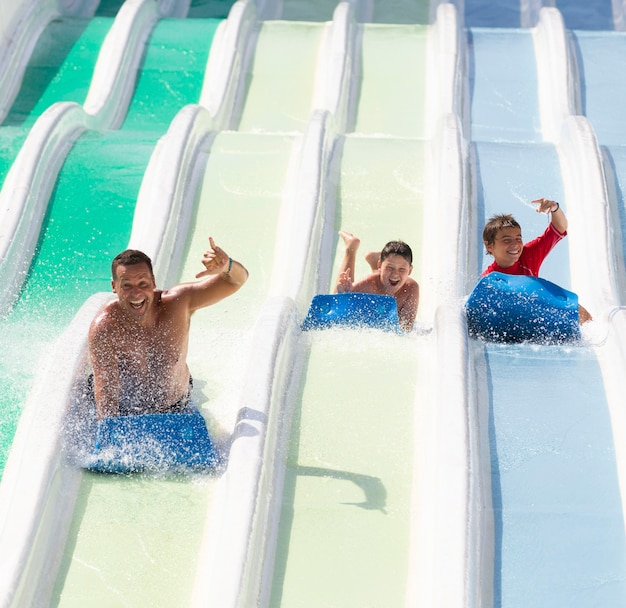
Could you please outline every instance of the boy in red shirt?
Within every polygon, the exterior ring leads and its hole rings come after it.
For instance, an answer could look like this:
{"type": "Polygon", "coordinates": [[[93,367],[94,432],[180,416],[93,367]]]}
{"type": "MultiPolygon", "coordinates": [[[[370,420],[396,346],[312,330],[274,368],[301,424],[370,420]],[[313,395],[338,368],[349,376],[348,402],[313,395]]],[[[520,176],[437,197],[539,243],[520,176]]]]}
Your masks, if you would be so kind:
{"type": "MultiPolygon", "coordinates": [[[[537,207],[536,211],[540,213],[549,213],[551,217],[550,223],[542,235],[525,244],[523,243],[520,224],[509,214],[498,215],[491,217],[483,229],[483,239],[487,252],[494,257],[494,262],[487,267],[482,276],[494,271],[514,275],[538,276],[540,268],[544,260],[556,244],[567,235],[567,218],[557,202],[544,198],[540,198],[532,201],[537,207]]],[[[592,319],[591,315],[583,307],[579,305],[579,316],[581,324],[592,319]]]]}

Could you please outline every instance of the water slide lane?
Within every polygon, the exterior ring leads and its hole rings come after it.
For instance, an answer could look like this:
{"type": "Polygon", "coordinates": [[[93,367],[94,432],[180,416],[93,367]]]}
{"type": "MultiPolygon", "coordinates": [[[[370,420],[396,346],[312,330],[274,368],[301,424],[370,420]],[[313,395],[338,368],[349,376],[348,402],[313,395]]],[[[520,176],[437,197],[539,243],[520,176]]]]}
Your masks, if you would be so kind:
{"type": "Polygon", "coordinates": [[[533,36],[531,30],[472,28],[468,31],[468,52],[470,56],[470,93],[474,99],[479,99],[481,103],[472,103],[471,140],[527,141],[536,143],[542,139],[538,100],[530,92],[536,89],[536,69],[529,59],[534,58],[533,36]]]}
{"type": "Polygon", "coordinates": [[[256,43],[255,53],[246,73],[247,93],[237,130],[244,131],[284,132],[289,131],[303,132],[313,108],[312,104],[315,79],[311,76],[316,74],[319,51],[327,25],[322,23],[304,22],[262,21],[256,43]]]}
{"type": "Polygon", "coordinates": [[[59,101],[73,101],[81,104],[85,101],[95,66],[101,46],[114,21],[112,18],[95,17],[89,20],[72,18],[65,18],[51,22],[39,38],[25,71],[21,88],[3,124],[30,128],[38,117],[52,104],[59,101]]]}
{"type": "Polygon", "coordinates": [[[464,12],[464,22],[466,27],[471,28],[513,28],[520,27],[521,21],[520,0],[504,0],[498,3],[498,9],[494,10],[493,5],[490,0],[465,0],[463,4],[464,12]]]}
{"type": "MultiPolygon", "coordinates": [[[[526,606],[530,604],[588,606],[592,601],[601,605],[622,605],[626,592],[622,574],[626,558],[626,542],[609,409],[596,355],[590,346],[578,345],[572,347],[484,345],[473,341],[473,361],[486,395],[481,403],[484,441],[489,441],[491,456],[491,480],[495,535],[494,606],[526,606]]],[[[492,141],[475,141],[472,145],[476,213],[476,235],[470,242],[481,243],[482,225],[493,213],[512,212],[521,223],[525,240],[542,232],[548,219],[535,213],[528,201],[543,195],[560,201],[567,214],[559,155],[551,144],[532,144],[535,129],[526,121],[528,132],[518,134],[518,143],[508,141],[510,130],[505,123],[500,134],[472,128],[472,132],[492,141]]],[[[479,82],[488,72],[478,65],[469,68],[474,75],[471,115],[485,116],[486,91],[496,89],[505,108],[518,95],[508,76],[486,84],[479,82]]],[[[571,282],[567,241],[558,244],[541,269],[544,277],[568,288],[571,282]]],[[[519,114],[535,115],[537,85],[534,81],[534,53],[526,58],[530,67],[520,64],[517,76],[528,83],[526,108],[520,107],[519,114]]],[[[492,259],[477,255],[476,277],[492,259]]],[[[474,54],[473,61],[489,61],[489,55],[474,54]]]]}
{"type": "MultiPolygon", "coordinates": [[[[240,407],[237,392],[231,387],[244,385],[242,374],[252,327],[266,294],[271,276],[279,208],[294,153],[294,136],[223,132],[206,140],[208,162],[201,172],[202,178],[181,274],[172,280],[193,280],[209,235],[213,235],[218,243],[249,267],[251,276],[244,289],[226,302],[197,313],[193,321],[192,339],[188,359],[194,380],[195,396],[206,417],[212,433],[226,444],[233,433],[240,407]],[[217,360],[210,353],[219,353],[217,360]]],[[[96,596],[106,605],[119,597],[139,597],[138,604],[188,605],[191,583],[204,521],[210,522],[214,493],[220,479],[204,476],[181,482],[175,495],[168,490],[172,480],[147,478],[129,483],[122,479],[115,483],[87,473],[83,478],[76,511],[55,589],[55,602],[59,605],[80,605],[96,596]],[[158,502],[151,513],[148,508],[141,516],[149,522],[160,521],[163,508],[169,513],[183,513],[184,520],[174,517],[166,518],[166,524],[144,526],[138,519],[129,524],[127,514],[135,503],[143,504],[145,494],[158,502]],[[183,546],[174,565],[170,558],[170,541],[179,535],[194,539],[183,546]],[[145,586],[145,579],[129,576],[129,572],[144,570],[138,563],[155,570],[153,585],[145,586]],[[101,517],[106,517],[107,529],[113,530],[114,547],[102,538],[101,517]],[[97,572],[97,588],[94,592],[94,577],[84,571],[97,572]],[[195,526],[195,533],[189,533],[189,526],[195,526]],[[120,537],[125,540],[120,551],[120,537]]],[[[249,85],[243,112],[261,116],[254,86],[264,89],[263,78],[249,85]]],[[[275,127],[281,132],[293,129],[284,125],[275,127]]],[[[263,47],[257,47],[255,57],[264,53],[263,47]]]]}
{"type": "MultiPolygon", "coordinates": [[[[415,397],[416,337],[390,335],[379,332],[333,330],[307,335],[309,354],[300,397],[296,405],[288,458],[271,605],[343,605],[354,601],[358,605],[402,605],[408,575],[408,532],[410,515],[412,434],[410,421],[415,397]]],[[[414,274],[419,280],[421,265],[419,253],[424,141],[347,137],[342,157],[337,218],[343,227],[361,236],[361,256],[392,238],[402,238],[415,246],[414,274]]],[[[343,254],[343,243],[339,243],[333,266],[334,275],[343,254]]],[[[355,276],[366,274],[365,262],[359,261],[355,276]]]]}
{"type": "Polygon", "coordinates": [[[613,32],[572,31],[571,35],[574,43],[581,89],[581,112],[590,120],[600,145],[623,145],[626,140],[626,126],[624,125],[622,108],[626,102],[626,85],[617,77],[626,56],[626,32],[613,32]]]}
{"type": "Polygon", "coordinates": [[[358,27],[361,39],[360,54],[360,62],[363,71],[355,114],[356,118],[353,131],[357,133],[393,135],[400,137],[424,137],[424,110],[425,96],[421,94],[425,75],[425,64],[424,58],[427,27],[422,25],[395,25],[365,24],[358,27]],[[391,105],[395,109],[391,112],[386,111],[391,105]]]}
{"type": "Polygon", "coordinates": [[[18,345],[26,333],[29,343],[19,358],[5,351],[0,360],[0,376],[2,383],[0,410],[4,413],[0,427],[0,463],[3,468],[19,415],[35,373],[37,360],[90,294],[110,290],[109,259],[127,246],[135,203],[149,159],[158,139],[164,132],[179,106],[198,99],[213,33],[219,21],[207,20],[192,22],[169,21],[158,24],[147,46],[146,59],[138,75],[137,92],[121,130],[85,133],[75,144],[66,159],[52,194],[36,253],[21,294],[12,312],[2,322],[3,329],[18,345]],[[152,95],[163,101],[159,107],[144,100],[152,95]],[[179,45],[186,31],[185,45],[179,45]]]}
{"type": "MultiPolygon", "coordinates": [[[[193,280],[210,234],[227,251],[250,269],[250,278],[244,289],[228,300],[196,314],[193,319],[190,349],[188,359],[194,382],[194,397],[207,419],[211,432],[224,444],[232,433],[239,409],[238,394],[232,387],[242,385],[250,331],[268,287],[273,259],[274,233],[293,144],[293,137],[221,132],[212,143],[203,181],[198,191],[192,232],[189,237],[179,280],[193,280]]],[[[57,584],[55,606],[92,605],[112,606],[128,600],[130,605],[187,606],[193,577],[203,523],[209,511],[217,478],[209,476],[170,478],[135,477],[127,478],[84,474],[75,516],[57,584]]]]}
{"type": "Polygon", "coordinates": [[[497,606],[574,606],[582,608],[592,605],[620,606],[626,598],[626,584],[623,573],[626,566],[624,527],[611,424],[602,378],[594,350],[588,347],[541,347],[525,346],[507,347],[488,345],[485,350],[488,383],[492,386],[489,431],[491,448],[492,484],[496,547],[494,593],[497,606]]]}
{"type": "MultiPolygon", "coordinates": [[[[270,606],[373,605],[402,605],[407,584],[412,473],[412,419],[419,337],[390,335],[378,331],[330,330],[302,335],[302,350],[307,353],[300,389],[295,401],[275,559],[270,606]]],[[[362,242],[355,273],[358,278],[370,271],[362,256],[395,237],[413,244],[414,275],[419,282],[422,269],[420,248],[424,186],[425,142],[415,137],[393,138],[384,129],[401,128],[399,124],[373,115],[401,114],[398,106],[415,108],[406,117],[406,133],[422,133],[423,127],[424,28],[364,25],[363,46],[363,61],[357,122],[365,131],[341,137],[336,154],[340,163],[334,229],[343,228],[359,236],[362,242]],[[395,51],[413,50],[406,56],[412,79],[392,71],[391,77],[380,70],[381,60],[373,50],[384,43],[394,44],[395,51]],[[397,95],[380,95],[376,84],[391,88],[397,95]]],[[[331,282],[336,277],[343,252],[343,241],[339,241],[332,261],[331,282]]]]}

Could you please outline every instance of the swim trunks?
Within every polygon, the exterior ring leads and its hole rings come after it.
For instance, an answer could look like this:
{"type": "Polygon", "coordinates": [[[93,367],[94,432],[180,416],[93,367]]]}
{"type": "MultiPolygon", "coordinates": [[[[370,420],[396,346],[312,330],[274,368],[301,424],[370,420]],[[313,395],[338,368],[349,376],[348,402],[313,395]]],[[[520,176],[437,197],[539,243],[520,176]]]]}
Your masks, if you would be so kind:
{"type": "MultiPolygon", "coordinates": [[[[182,413],[191,411],[194,409],[191,404],[193,388],[193,380],[190,374],[187,390],[180,399],[165,410],[158,410],[162,413],[182,413]]],[[[119,406],[120,415],[136,415],[150,413],[155,413],[153,409],[144,404],[138,405],[135,400],[131,401],[122,397],[119,406]]],[[[87,380],[87,398],[95,405],[95,394],[93,373],[91,373],[87,380]]]]}

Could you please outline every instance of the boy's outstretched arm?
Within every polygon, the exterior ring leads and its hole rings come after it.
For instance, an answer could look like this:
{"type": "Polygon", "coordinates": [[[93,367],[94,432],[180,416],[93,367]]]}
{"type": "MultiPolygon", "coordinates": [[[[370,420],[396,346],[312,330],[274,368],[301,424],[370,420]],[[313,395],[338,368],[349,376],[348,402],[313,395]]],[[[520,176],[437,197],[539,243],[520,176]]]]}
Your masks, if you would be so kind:
{"type": "Polygon", "coordinates": [[[566,217],[559,204],[555,201],[544,198],[533,199],[532,203],[537,205],[536,211],[540,213],[549,213],[551,216],[551,222],[558,232],[562,234],[567,230],[568,222],[566,217]]]}
{"type": "Polygon", "coordinates": [[[340,268],[339,274],[336,283],[334,292],[339,293],[352,292],[353,274],[356,263],[356,253],[360,244],[360,240],[352,234],[348,232],[339,230],[339,235],[343,240],[345,244],[345,251],[340,268]]]}

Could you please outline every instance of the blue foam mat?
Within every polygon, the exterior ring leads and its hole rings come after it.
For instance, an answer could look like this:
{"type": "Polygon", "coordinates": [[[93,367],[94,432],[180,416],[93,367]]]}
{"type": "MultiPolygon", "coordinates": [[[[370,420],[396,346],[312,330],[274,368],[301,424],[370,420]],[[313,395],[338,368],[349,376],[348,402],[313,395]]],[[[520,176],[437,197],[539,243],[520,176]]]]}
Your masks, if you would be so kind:
{"type": "Polygon", "coordinates": [[[471,293],[465,305],[469,332],[471,336],[494,342],[520,342],[561,343],[580,339],[580,330],[577,295],[541,278],[506,274],[494,272],[482,278],[471,293]]]}
{"type": "Polygon", "coordinates": [[[394,296],[351,292],[339,294],[319,294],[314,297],[302,326],[302,330],[324,329],[336,326],[349,326],[356,327],[363,326],[393,331],[400,331],[398,320],[397,304],[394,296]]]}
{"type": "Polygon", "coordinates": [[[147,471],[198,469],[214,468],[219,462],[219,455],[215,445],[208,433],[205,420],[198,410],[187,413],[168,413],[110,417],[106,417],[98,422],[95,448],[85,467],[94,471],[108,473],[129,473],[147,471]]]}

